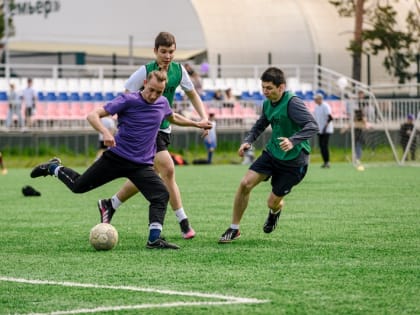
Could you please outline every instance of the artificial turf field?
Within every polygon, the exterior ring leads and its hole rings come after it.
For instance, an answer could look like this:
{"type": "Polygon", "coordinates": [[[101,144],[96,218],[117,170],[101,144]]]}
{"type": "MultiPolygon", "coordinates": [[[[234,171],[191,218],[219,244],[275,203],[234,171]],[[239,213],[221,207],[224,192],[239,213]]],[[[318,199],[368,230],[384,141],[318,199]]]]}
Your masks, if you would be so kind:
{"type": "Polygon", "coordinates": [[[9,169],[9,175],[0,176],[1,241],[0,254],[0,314],[82,314],[89,313],[124,314],[348,314],[420,314],[420,167],[367,166],[365,172],[358,172],[348,164],[333,164],[332,169],[322,169],[314,162],[303,182],[286,197],[286,205],[276,230],[271,234],[263,234],[262,226],[267,214],[266,199],[270,188],[268,183],[262,183],[252,192],[249,206],[241,224],[242,238],[230,244],[218,244],[217,240],[230,223],[233,196],[246,167],[241,165],[187,166],[177,167],[177,181],[183,195],[184,207],[198,235],[192,240],[182,240],[174,215],[168,210],[163,233],[168,240],[181,246],[180,250],[149,250],[144,247],[147,239],[148,206],[141,195],[134,197],[118,209],[112,223],[119,231],[119,244],[109,252],[96,252],[88,243],[89,231],[100,220],[96,205],[97,199],[111,196],[125,180],[118,180],[83,195],[72,194],[60,181],[53,177],[30,179],[30,169],[9,169]],[[23,185],[31,185],[42,193],[42,197],[24,197],[20,191],[23,185]]]}

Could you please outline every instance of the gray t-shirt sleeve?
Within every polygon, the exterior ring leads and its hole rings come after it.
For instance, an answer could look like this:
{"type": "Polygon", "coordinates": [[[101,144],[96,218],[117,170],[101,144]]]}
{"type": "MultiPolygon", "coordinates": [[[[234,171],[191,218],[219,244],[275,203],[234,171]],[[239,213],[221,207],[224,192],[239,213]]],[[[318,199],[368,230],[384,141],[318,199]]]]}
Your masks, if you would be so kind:
{"type": "Polygon", "coordinates": [[[309,111],[303,101],[297,97],[293,97],[289,102],[288,110],[288,114],[291,120],[298,124],[302,129],[294,135],[288,139],[294,144],[292,145],[296,145],[303,141],[311,138],[316,135],[319,129],[315,119],[309,111]]]}

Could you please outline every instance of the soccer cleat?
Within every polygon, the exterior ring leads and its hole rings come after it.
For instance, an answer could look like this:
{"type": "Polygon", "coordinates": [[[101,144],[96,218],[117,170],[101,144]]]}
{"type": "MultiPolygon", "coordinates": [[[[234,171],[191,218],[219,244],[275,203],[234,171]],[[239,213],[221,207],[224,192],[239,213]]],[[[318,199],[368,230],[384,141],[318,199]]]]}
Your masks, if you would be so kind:
{"type": "Polygon", "coordinates": [[[276,228],[281,212],[281,210],[274,214],[271,213],[271,210],[269,210],[269,213],[267,218],[265,222],[263,227],[263,231],[266,233],[270,233],[276,228]]]}
{"type": "Polygon", "coordinates": [[[189,222],[187,218],[180,222],[181,233],[183,238],[186,239],[192,239],[196,234],[195,230],[189,225],[189,222]]]}
{"type": "Polygon", "coordinates": [[[153,242],[148,241],[146,245],[147,248],[150,249],[179,249],[180,247],[178,245],[171,243],[168,242],[162,238],[158,238],[153,242]]]}
{"type": "Polygon", "coordinates": [[[99,209],[101,223],[106,223],[110,224],[113,216],[116,210],[112,207],[112,204],[110,199],[103,199],[98,201],[98,211],[99,209]]]}
{"type": "Polygon", "coordinates": [[[229,243],[237,239],[241,236],[239,229],[236,229],[228,228],[219,239],[219,243],[229,243]]]}
{"type": "Polygon", "coordinates": [[[41,164],[40,164],[34,168],[31,172],[30,176],[33,178],[39,177],[42,176],[53,175],[51,170],[50,172],[50,170],[52,166],[56,166],[54,168],[61,165],[61,161],[59,158],[55,157],[45,163],[41,164]]]}

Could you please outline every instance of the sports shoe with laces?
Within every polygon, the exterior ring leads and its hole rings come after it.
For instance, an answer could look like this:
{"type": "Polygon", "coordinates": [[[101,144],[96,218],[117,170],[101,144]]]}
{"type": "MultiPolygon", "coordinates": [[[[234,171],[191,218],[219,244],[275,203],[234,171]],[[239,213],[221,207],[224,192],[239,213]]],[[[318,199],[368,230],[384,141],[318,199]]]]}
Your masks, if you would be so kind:
{"type": "Polygon", "coordinates": [[[55,157],[54,157],[47,162],[39,165],[33,168],[30,175],[33,179],[34,178],[42,176],[53,175],[52,171],[50,171],[51,167],[54,166],[56,167],[61,165],[61,161],[59,158],[55,157]]]}
{"type": "Polygon", "coordinates": [[[263,227],[263,231],[266,233],[270,233],[276,228],[281,212],[281,210],[274,214],[270,212],[272,211],[270,210],[267,218],[265,222],[263,227]]]}
{"type": "Polygon", "coordinates": [[[172,243],[167,242],[166,240],[161,237],[157,239],[153,242],[148,241],[146,245],[147,248],[150,249],[177,249],[181,248],[177,245],[172,243]]]}
{"type": "Polygon", "coordinates": [[[106,223],[110,224],[113,216],[116,210],[113,207],[110,199],[103,199],[98,201],[98,211],[99,209],[101,223],[106,223]]]}
{"type": "Polygon", "coordinates": [[[196,234],[195,230],[189,225],[189,222],[187,218],[178,223],[180,224],[180,225],[182,237],[185,239],[192,239],[196,234]]]}
{"type": "Polygon", "coordinates": [[[238,229],[236,229],[228,228],[222,235],[219,240],[218,242],[221,243],[229,243],[237,239],[241,236],[240,230],[238,229]]]}

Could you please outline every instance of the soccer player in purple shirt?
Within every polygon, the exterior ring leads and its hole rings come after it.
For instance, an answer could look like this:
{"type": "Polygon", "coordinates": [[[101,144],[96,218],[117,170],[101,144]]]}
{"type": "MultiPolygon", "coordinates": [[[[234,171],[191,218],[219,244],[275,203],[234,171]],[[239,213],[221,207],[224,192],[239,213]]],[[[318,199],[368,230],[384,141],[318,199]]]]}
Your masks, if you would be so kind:
{"type": "Polygon", "coordinates": [[[104,144],[110,148],[82,174],[62,165],[60,159],[54,158],[46,163],[36,166],[30,174],[32,178],[50,175],[54,175],[61,181],[74,193],[83,193],[96,188],[117,178],[125,177],[131,180],[149,202],[149,236],[146,247],[151,248],[178,249],[178,245],[169,243],[160,236],[169,199],[169,193],[163,182],[152,166],[156,150],[156,139],[160,124],[164,119],[181,126],[188,126],[209,129],[213,126],[208,122],[195,122],[173,112],[166,98],[162,96],[167,78],[166,72],[160,71],[152,71],[144,82],[144,89],[139,92],[120,95],[101,108],[96,109],[90,113],[87,118],[92,127],[104,135],[104,144]],[[118,114],[118,131],[114,137],[102,123],[100,118],[105,116],[118,114]]]}

